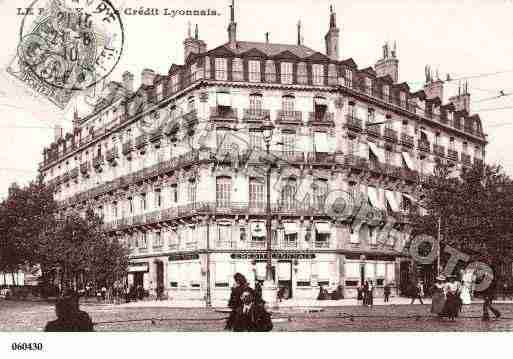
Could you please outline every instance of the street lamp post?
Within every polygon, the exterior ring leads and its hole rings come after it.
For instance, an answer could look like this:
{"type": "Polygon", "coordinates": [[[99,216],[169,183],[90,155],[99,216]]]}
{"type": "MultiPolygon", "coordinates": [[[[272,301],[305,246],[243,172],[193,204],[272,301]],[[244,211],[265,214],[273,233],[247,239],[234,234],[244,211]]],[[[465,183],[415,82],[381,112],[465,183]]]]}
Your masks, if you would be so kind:
{"type": "MultiPolygon", "coordinates": [[[[273,303],[276,298],[273,278],[272,273],[272,222],[270,188],[272,163],[269,163],[266,173],[266,278],[262,290],[262,295],[265,301],[269,304],[273,303]]],[[[265,141],[267,158],[270,159],[270,146],[274,128],[274,126],[270,120],[271,119],[267,119],[261,128],[264,141],[265,141]]]]}

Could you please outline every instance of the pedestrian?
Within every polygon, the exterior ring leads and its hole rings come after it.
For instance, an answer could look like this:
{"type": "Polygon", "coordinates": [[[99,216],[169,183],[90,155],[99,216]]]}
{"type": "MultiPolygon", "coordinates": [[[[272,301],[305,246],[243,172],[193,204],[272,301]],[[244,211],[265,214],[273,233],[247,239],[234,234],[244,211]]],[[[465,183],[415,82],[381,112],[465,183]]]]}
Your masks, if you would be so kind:
{"type": "Polygon", "coordinates": [[[255,302],[258,304],[265,304],[265,302],[262,297],[262,286],[260,282],[258,280],[255,285],[255,302]]]}
{"type": "Polygon", "coordinates": [[[317,300],[328,300],[329,298],[329,294],[327,290],[321,284],[319,287],[319,293],[317,297],[317,300]]]}
{"type": "Polygon", "coordinates": [[[459,285],[457,281],[455,276],[450,276],[447,284],[446,285],[446,299],[444,312],[449,319],[454,321],[458,315],[460,307],[459,292],[459,285]]]}
{"type": "Polygon", "coordinates": [[[101,289],[101,297],[102,301],[105,301],[107,296],[107,288],[104,286],[102,286],[101,289]]]}
{"type": "Polygon", "coordinates": [[[262,332],[271,331],[273,327],[271,316],[265,309],[262,304],[257,304],[254,299],[254,291],[247,290],[247,287],[243,292],[240,298],[241,305],[235,310],[233,315],[231,329],[237,332],[262,332]]]}
{"type": "Polygon", "coordinates": [[[235,315],[236,310],[242,306],[242,302],[241,297],[243,292],[248,292],[252,294],[254,301],[254,291],[250,288],[245,276],[240,273],[235,273],[233,277],[234,279],[234,285],[231,290],[230,300],[229,298],[228,307],[232,310],[227,320],[225,328],[229,330],[233,329],[233,322],[235,315]]]}
{"type": "Polygon", "coordinates": [[[445,292],[445,276],[437,276],[433,291],[431,309],[431,313],[436,314],[440,317],[443,315],[443,311],[445,306],[446,297],[445,292]]]}
{"type": "Polygon", "coordinates": [[[357,289],[357,301],[359,302],[363,300],[363,288],[361,283],[359,283],[357,289]]]}
{"type": "Polygon", "coordinates": [[[384,302],[387,303],[389,302],[389,300],[391,292],[391,287],[389,283],[386,283],[383,290],[384,290],[384,302]]]}
{"type": "Polygon", "coordinates": [[[92,320],[86,312],[79,309],[78,294],[77,296],[71,295],[73,296],[68,296],[58,299],[55,306],[55,310],[57,318],[56,320],[48,322],[43,331],[50,332],[83,332],[94,331],[92,320]]]}
{"type": "Polygon", "coordinates": [[[344,299],[344,289],[342,285],[338,285],[336,289],[330,295],[331,299],[333,300],[337,300],[344,299]]]}
{"type": "Polygon", "coordinates": [[[502,296],[503,300],[506,300],[508,292],[508,283],[505,281],[504,280],[502,291],[502,296]]]}
{"type": "Polygon", "coordinates": [[[372,280],[370,280],[368,284],[367,300],[367,304],[370,306],[373,306],[373,299],[374,289],[374,285],[372,280]]]}
{"type": "Polygon", "coordinates": [[[412,297],[411,304],[414,304],[415,300],[415,299],[419,299],[420,303],[423,304],[423,302],[422,298],[424,294],[422,282],[418,281],[417,282],[412,289],[412,297]]]}
{"type": "MultiPolygon", "coordinates": [[[[493,307],[493,301],[496,297],[497,293],[497,283],[495,275],[495,270],[492,274],[492,279],[488,287],[482,291],[483,299],[484,297],[483,308],[483,313],[482,320],[487,322],[490,318],[489,311],[490,309],[494,315],[497,320],[501,315],[500,311],[493,307]]],[[[485,276],[489,274],[486,273],[485,276]]]]}

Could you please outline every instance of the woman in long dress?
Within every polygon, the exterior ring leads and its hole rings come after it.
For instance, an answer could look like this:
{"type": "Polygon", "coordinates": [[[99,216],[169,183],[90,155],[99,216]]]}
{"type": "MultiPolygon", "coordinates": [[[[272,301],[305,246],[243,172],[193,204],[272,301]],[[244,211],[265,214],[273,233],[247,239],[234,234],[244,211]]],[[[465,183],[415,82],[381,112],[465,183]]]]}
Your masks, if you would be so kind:
{"type": "Polygon", "coordinates": [[[458,315],[460,307],[459,288],[459,284],[456,279],[456,277],[451,277],[449,282],[446,285],[446,300],[445,307],[444,311],[449,319],[454,320],[458,315]]]}
{"type": "Polygon", "coordinates": [[[463,305],[467,305],[471,304],[470,284],[466,282],[464,282],[461,288],[460,298],[463,305]]]}
{"type": "Polygon", "coordinates": [[[432,298],[431,313],[436,314],[442,316],[446,301],[444,281],[446,279],[442,276],[436,277],[436,284],[435,282],[432,298]]]}

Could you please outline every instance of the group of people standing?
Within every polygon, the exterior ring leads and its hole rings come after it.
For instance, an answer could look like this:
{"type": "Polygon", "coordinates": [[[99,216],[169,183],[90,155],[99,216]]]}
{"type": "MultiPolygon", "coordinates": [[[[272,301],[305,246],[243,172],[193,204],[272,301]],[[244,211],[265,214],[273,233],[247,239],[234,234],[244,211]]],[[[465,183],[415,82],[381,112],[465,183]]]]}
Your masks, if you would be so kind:
{"type": "Polygon", "coordinates": [[[446,277],[442,275],[436,277],[436,282],[433,290],[431,312],[438,315],[440,317],[446,317],[453,321],[461,311],[463,305],[471,304],[471,287],[466,283],[462,283],[458,281],[456,276],[452,276],[446,277]]]}
{"type": "Polygon", "coordinates": [[[232,288],[228,306],[231,310],[224,329],[239,332],[260,332],[271,331],[273,327],[271,316],[265,308],[265,302],[262,298],[262,292],[260,284],[257,284],[255,290],[250,287],[245,277],[240,273],[235,273],[234,278],[235,285],[232,288]]]}
{"type": "Polygon", "coordinates": [[[357,299],[358,301],[362,301],[362,304],[366,306],[372,306],[373,304],[374,292],[374,286],[372,280],[367,280],[365,281],[364,281],[363,285],[358,286],[357,291],[357,299]]]}

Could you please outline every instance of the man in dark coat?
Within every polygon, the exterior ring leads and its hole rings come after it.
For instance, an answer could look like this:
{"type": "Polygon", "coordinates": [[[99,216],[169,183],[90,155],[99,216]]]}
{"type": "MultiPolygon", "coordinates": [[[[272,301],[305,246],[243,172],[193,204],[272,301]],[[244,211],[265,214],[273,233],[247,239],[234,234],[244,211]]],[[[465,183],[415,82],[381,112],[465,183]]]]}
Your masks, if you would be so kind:
{"type": "Polygon", "coordinates": [[[46,324],[44,331],[49,332],[81,332],[94,331],[92,320],[86,312],[79,310],[78,297],[70,296],[59,299],[56,303],[56,311],[57,319],[46,324]]]}
{"type": "Polygon", "coordinates": [[[482,320],[487,322],[490,318],[489,311],[490,309],[497,319],[500,318],[501,314],[497,309],[492,306],[493,301],[496,297],[497,293],[497,280],[495,275],[495,271],[493,271],[493,278],[489,286],[483,291],[481,291],[481,295],[483,295],[484,302],[483,303],[483,313],[482,320]]]}
{"type": "Polygon", "coordinates": [[[232,326],[233,331],[240,332],[246,331],[247,332],[262,332],[271,331],[273,327],[271,316],[265,309],[263,305],[256,303],[252,292],[245,290],[241,296],[242,305],[234,311],[232,326]]]}

